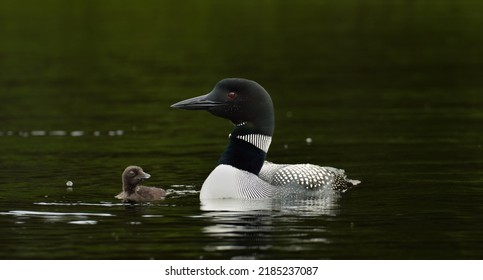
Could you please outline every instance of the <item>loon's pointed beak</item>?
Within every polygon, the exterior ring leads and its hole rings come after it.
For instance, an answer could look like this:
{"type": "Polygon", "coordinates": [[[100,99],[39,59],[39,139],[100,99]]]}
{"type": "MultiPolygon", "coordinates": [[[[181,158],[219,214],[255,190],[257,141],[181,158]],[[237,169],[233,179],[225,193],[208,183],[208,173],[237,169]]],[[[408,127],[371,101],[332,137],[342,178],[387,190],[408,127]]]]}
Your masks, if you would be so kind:
{"type": "Polygon", "coordinates": [[[184,100],[171,105],[172,108],[184,109],[189,110],[210,110],[210,109],[224,105],[224,103],[216,101],[210,100],[208,98],[208,94],[200,96],[184,100]]]}

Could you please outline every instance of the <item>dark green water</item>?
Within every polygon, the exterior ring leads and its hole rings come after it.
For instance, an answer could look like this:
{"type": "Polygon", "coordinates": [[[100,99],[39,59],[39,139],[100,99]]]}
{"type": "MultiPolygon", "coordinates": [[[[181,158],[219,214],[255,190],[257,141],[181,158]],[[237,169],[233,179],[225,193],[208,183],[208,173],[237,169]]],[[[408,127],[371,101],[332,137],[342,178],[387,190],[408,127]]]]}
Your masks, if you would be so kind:
{"type": "Polygon", "coordinates": [[[406,1],[184,1],[23,1],[3,0],[0,4],[0,206],[0,259],[418,259],[482,259],[483,252],[483,1],[418,0],[406,1]],[[280,163],[311,163],[345,169],[351,178],[363,180],[362,186],[336,199],[304,199],[247,210],[209,209],[200,205],[197,192],[223,150],[232,125],[207,113],[180,111],[169,108],[171,103],[210,91],[216,82],[224,77],[244,77],[256,80],[269,91],[275,104],[277,125],[268,160],[280,163]],[[120,174],[127,165],[138,164],[153,176],[146,184],[166,187],[172,195],[163,202],[125,207],[113,198],[120,190],[120,174]],[[67,190],[66,181],[73,181],[73,190],[67,190]]]}

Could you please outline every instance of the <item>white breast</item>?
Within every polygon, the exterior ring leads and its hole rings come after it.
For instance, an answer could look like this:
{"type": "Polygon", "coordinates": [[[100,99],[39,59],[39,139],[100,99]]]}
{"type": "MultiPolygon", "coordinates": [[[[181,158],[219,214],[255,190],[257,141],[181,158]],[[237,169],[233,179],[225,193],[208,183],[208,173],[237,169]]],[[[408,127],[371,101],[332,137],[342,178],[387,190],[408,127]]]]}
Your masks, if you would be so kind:
{"type": "Polygon", "coordinates": [[[250,199],[260,199],[272,197],[275,187],[264,181],[254,174],[243,170],[238,169],[232,166],[223,164],[217,166],[206,179],[202,187],[200,195],[200,199],[216,199],[227,198],[250,199]]]}

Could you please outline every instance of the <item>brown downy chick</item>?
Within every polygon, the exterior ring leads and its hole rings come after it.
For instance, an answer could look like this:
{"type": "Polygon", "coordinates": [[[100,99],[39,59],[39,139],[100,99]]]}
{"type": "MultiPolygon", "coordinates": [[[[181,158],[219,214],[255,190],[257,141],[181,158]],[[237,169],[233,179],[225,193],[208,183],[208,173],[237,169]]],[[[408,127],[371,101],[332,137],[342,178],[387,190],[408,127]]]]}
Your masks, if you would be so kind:
{"type": "Polygon", "coordinates": [[[164,199],[166,195],[166,191],[163,189],[154,187],[150,187],[139,185],[143,180],[152,177],[148,173],[144,172],[141,167],[135,166],[128,166],[125,170],[122,175],[123,191],[115,197],[124,201],[122,202],[147,202],[164,199]]]}

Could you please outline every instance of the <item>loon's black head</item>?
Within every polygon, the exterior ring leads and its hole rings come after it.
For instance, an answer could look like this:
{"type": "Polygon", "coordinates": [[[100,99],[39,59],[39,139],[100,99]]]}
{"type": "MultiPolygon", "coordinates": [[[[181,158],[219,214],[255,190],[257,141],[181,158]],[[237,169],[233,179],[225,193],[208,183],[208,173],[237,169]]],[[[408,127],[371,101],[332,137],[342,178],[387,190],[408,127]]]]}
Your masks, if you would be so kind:
{"type": "Polygon", "coordinates": [[[212,91],[208,94],[181,101],[172,105],[170,107],[191,110],[206,110],[217,116],[228,119],[234,124],[238,126],[236,134],[254,133],[258,133],[270,136],[273,134],[274,124],[274,113],[272,100],[264,88],[254,81],[238,78],[224,79],[217,83],[212,91]]]}

